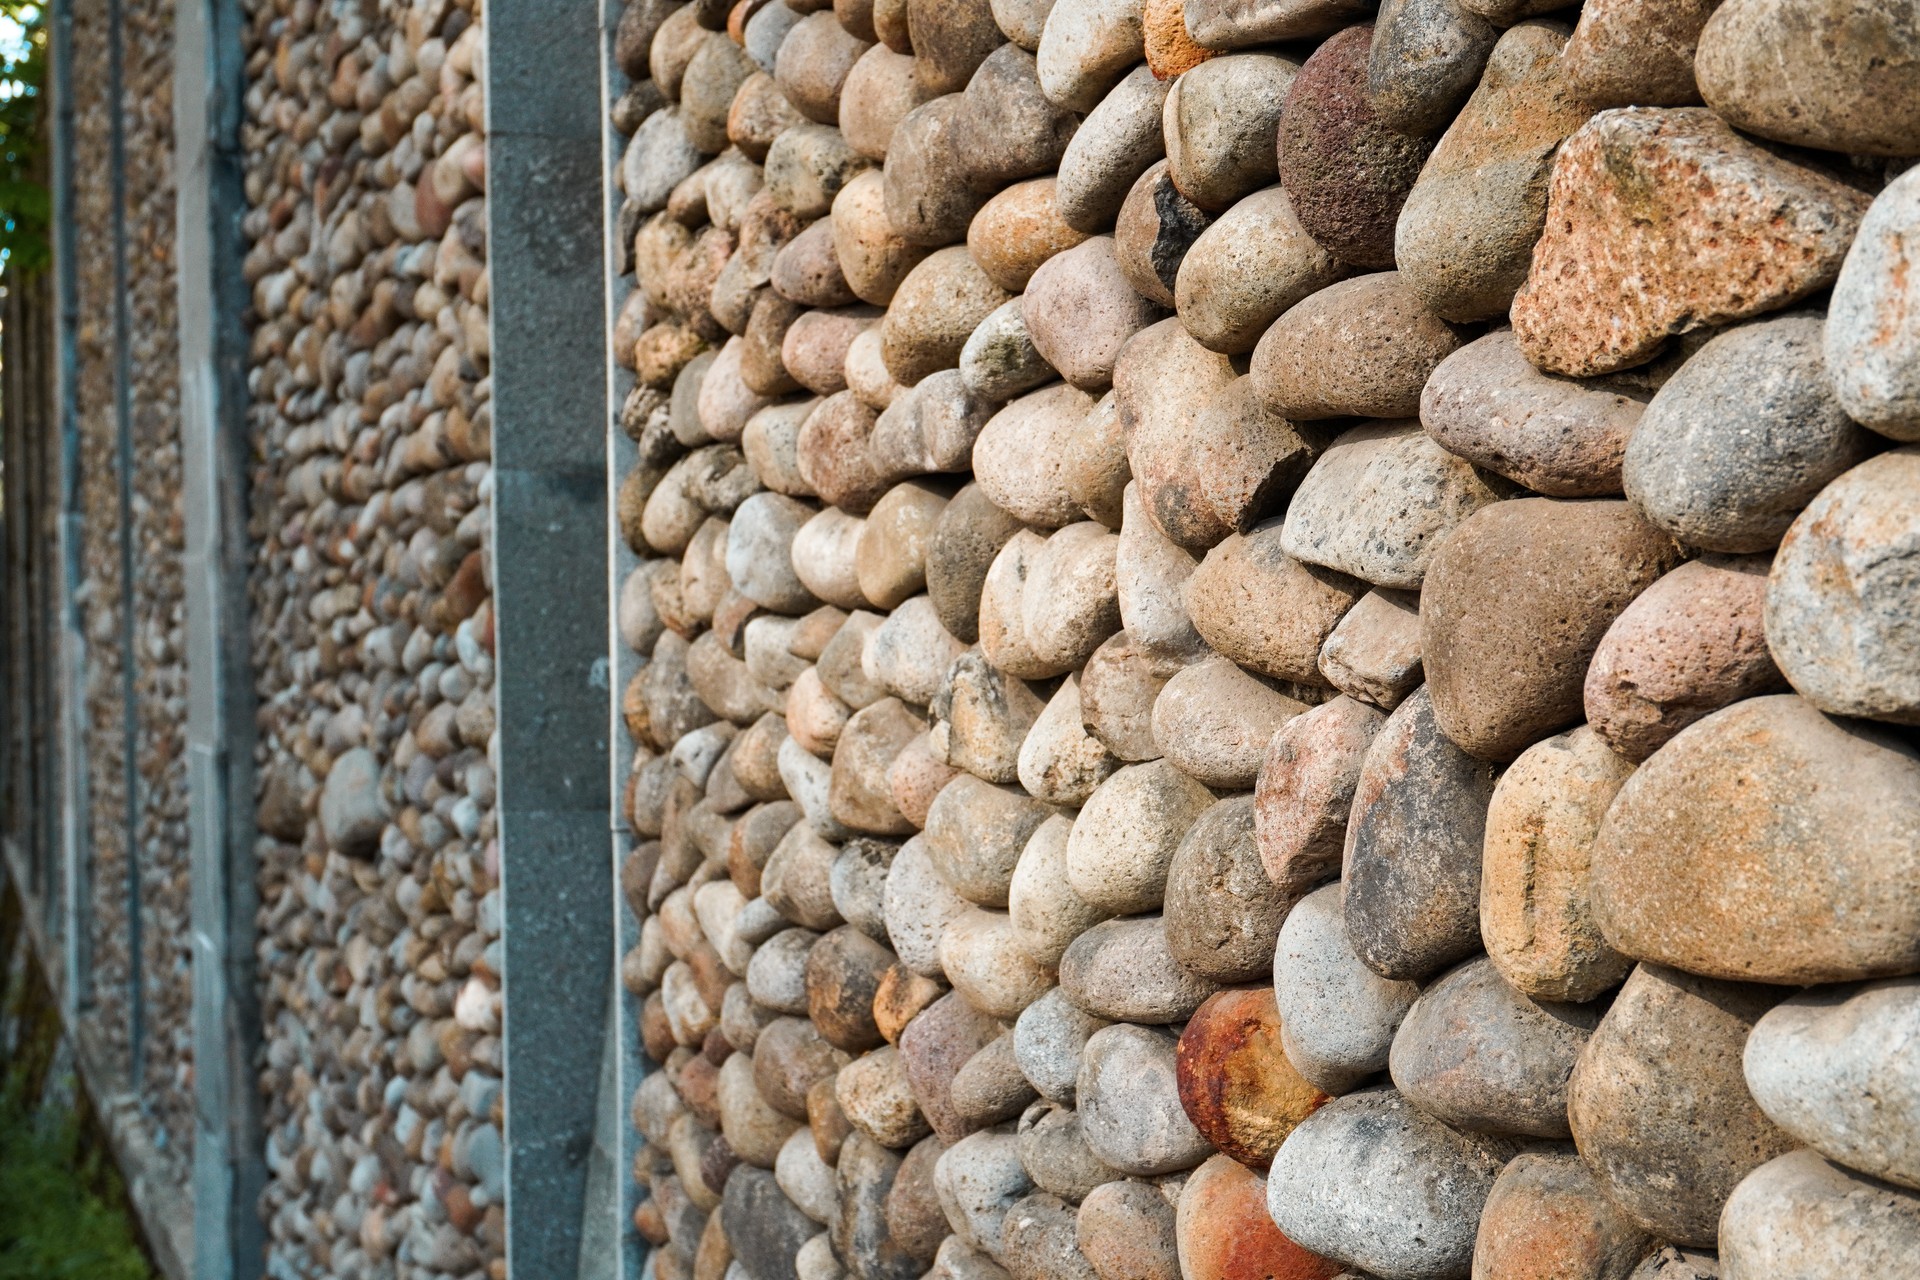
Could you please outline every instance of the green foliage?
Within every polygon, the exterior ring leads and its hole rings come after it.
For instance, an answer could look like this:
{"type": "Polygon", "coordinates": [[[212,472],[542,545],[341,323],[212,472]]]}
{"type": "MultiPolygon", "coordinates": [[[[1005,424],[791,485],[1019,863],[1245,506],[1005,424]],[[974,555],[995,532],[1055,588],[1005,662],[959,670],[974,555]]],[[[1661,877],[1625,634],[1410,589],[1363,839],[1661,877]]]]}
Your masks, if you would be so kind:
{"type": "Polygon", "coordinates": [[[45,181],[38,116],[43,99],[46,62],[46,32],[42,5],[26,0],[0,0],[0,270],[34,270],[48,265],[51,255],[48,233],[52,202],[45,181]]]}
{"type": "Polygon", "coordinates": [[[0,1023],[7,1031],[0,1049],[0,1280],[152,1280],[153,1273],[135,1241],[123,1187],[99,1139],[70,1102],[76,1097],[70,1069],[59,1066],[61,1026],[54,1000],[20,940],[20,901],[0,880],[0,1023]]]}
{"type": "Polygon", "coordinates": [[[79,1158],[78,1127],[71,1115],[60,1119],[31,1115],[18,1106],[6,1105],[0,1111],[0,1280],[150,1280],[152,1273],[133,1239],[125,1216],[86,1185],[106,1172],[79,1158]]]}

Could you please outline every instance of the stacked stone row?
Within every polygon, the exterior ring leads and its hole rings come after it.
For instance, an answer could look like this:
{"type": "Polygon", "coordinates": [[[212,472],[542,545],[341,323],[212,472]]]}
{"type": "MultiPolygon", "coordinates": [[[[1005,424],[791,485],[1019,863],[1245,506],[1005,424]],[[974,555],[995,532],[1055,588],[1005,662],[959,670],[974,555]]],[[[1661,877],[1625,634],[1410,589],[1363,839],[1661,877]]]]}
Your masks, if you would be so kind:
{"type": "Polygon", "coordinates": [[[621,412],[640,459],[620,489],[619,532],[642,560],[619,594],[619,635],[647,661],[622,696],[636,758],[621,806],[637,843],[621,879],[641,940],[621,965],[656,1069],[633,1095],[640,1231],[662,1279],[1215,1280],[1229,1276],[1707,1278],[1898,1274],[1920,1250],[1920,920],[1920,319],[1909,263],[1920,234],[1920,34],[1907,8],[1870,0],[1386,0],[743,0],[636,0],[620,22],[621,249],[636,280],[612,337],[638,384],[621,412]]]}
{"type": "Polygon", "coordinates": [[[132,421],[135,648],[140,794],[139,858],[143,920],[143,1102],[164,1135],[155,1145],[175,1178],[187,1177],[193,1135],[190,887],[186,734],[187,688],[183,559],[185,552],[173,185],[172,86],[174,7],[170,0],[145,0],[124,5],[124,110],[127,136],[127,197],[132,421]]]}
{"type": "Polygon", "coordinates": [[[259,966],[265,1039],[261,1084],[267,1130],[267,1273],[274,1277],[478,1280],[505,1276],[500,1020],[501,921],[495,811],[489,356],[482,13],[468,0],[257,0],[246,5],[245,273],[251,292],[255,674],[258,694],[259,966]]]}

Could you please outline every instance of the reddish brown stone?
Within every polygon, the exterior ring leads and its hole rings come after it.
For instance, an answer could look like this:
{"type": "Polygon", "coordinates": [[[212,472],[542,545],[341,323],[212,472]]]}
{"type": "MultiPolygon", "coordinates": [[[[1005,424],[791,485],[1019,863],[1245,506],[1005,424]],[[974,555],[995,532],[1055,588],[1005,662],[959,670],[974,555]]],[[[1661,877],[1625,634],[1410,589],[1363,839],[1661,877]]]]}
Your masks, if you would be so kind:
{"type": "Polygon", "coordinates": [[[1680,730],[1717,709],[1746,697],[1783,690],[1787,686],[1768,650],[1763,626],[1768,558],[1711,558],[1685,563],[1653,584],[1614,621],[1596,650],[1583,687],[1587,720],[1615,751],[1635,762],[1644,760],[1680,730]]]}
{"type": "Polygon", "coordinates": [[[468,554],[461,562],[445,589],[442,602],[444,630],[450,633],[462,622],[470,618],[489,594],[485,581],[481,553],[477,550],[468,554]]]}
{"type": "Polygon", "coordinates": [[[1182,1192],[1177,1215],[1178,1246],[1184,1280],[1328,1280],[1344,1271],[1343,1265],[1314,1253],[1293,1242],[1277,1228],[1267,1211],[1265,1180],[1227,1157],[1216,1154],[1190,1176],[1182,1192]]]}
{"type": "Polygon", "coordinates": [[[902,1253],[924,1264],[932,1261],[941,1243],[950,1234],[950,1226],[940,1205],[934,1182],[935,1165],[947,1146],[938,1137],[929,1135],[910,1149],[901,1163],[885,1202],[885,1220],[894,1244],[902,1253]]]}
{"type": "Polygon", "coordinates": [[[657,1061],[664,1061],[675,1047],[673,1032],[668,1022],[664,998],[660,992],[656,991],[647,997],[642,1007],[641,1022],[640,1026],[643,1045],[650,1057],[657,1061]]]}
{"type": "Polygon", "coordinates": [[[973,1009],[960,995],[951,993],[934,1002],[900,1034],[899,1048],[916,1101],[937,1135],[945,1142],[956,1142],[972,1129],[962,1121],[950,1095],[954,1078],[972,1056],[1003,1033],[1000,1023],[973,1009]]]}
{"type": "Polygon", "coordinates": [[[1529,498],[1495,503],[1473,514],[1442,543],[1428,570],[1421,600],[1422,651],[1435,715],[1446,735],[1471,755],[1490,760],[1510,760],[1528,745],[1581,718],[1586,667],[1607,630],[1633,598],[1680,560],[1679,546],[1621,501],[1529,498]]]}
{"type": "Polygon", "coordinates": [[[674,1082],[683,1101],[710,1128],[717,1130],[721,1127],[721,1112],[718,1094],[718,1065],[703,1053],[695,1056],[682,1066],[674,1082]]]}
{"type": "Polygon", "coordinates": [[[633,1215],[633,1224],[640,1235],[652,1245],[663,1246],[668,1243],[669,1235],[664,1215],[657,1201],[649,1197],[636,1208],[633,1215]]]}
{"type": "Polygon", "coordinates": [[[1322,883],[1338,877],[1344,850],[1349,812],[1367,751],[1386,719],[1380,710],[1341,696],[1285,723],[1269,742],[1255,790],[1255,832],[1261,859],[1286,909],[1322,883]]]}
{"type": "Polygon", "coordinates": [[[806,1099],[808,1126],[819,1158],[830,1167],[837,1164],[842,1144],[853,1130],[853,1126],[838,1102],[835,1077],[828,1076],[815,1081],[809,1088],[806,1099]]]}
{"type": "Polygon", "coordinates": [[[1177,1081],[1182,1105],[1190,1120],[1211,1143],[1245,1165],[1263,1169],[1294,1126],[1331,1098],[1295,1072],[1281,1048],[1281,1023],[1272,987],[1221,991],[1208,999],[1188,1022],[1177,1047],[1177,1081]]]}
{"type": "Polygon", "coordinates": [[[1518,1156],[1497,1178],[1482,1213],[1472,1266],[1475,1280],[1617,1280],[1626,1276],[1651,1247],[1652,1239],[1611,1203],[1584,1162],[1574,1153],[1530,1152],[1518,1156]]]}
{"type": "Polygon", "coordinates": [[[878,415],[848,390],[823,399],[801,426],[798,441],[798,468],[803,479],[828,503],[856,513],[865,513],[887,490],[890,482],[874,467],[867,444],[878,415]]]}
{"type": "Polygon", "coordinates": [[[1297,219],[1313,238],[1340,259],[1360,268],[1387,269],[1393,266],[1397,214],[1437,139],[1406,134],[1378,122],[1368,102],[1366,83],[1373,24],[1352,27],[1326,40],[1305,63],[1287,91],[1278,140],[1279,177],[1292,198],[1297,219]]]}

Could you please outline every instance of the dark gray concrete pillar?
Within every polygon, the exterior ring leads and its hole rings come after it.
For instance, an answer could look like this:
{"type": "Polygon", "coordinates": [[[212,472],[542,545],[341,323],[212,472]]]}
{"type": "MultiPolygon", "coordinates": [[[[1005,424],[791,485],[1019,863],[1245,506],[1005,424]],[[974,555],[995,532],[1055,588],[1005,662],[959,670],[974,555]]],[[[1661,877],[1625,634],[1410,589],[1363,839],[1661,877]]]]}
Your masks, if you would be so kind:
{"type": "Polygon", "coordinates": [[[492,565],[496,624],[500,842],[505,929],[504,1016],[508,1269],[516,1280],[553,1280],[579,1273],[615,947],[608,861],[606,501],[601,36],[598,0],[495,0],[487,8],[487,148],[494,480],[492,565]]]}

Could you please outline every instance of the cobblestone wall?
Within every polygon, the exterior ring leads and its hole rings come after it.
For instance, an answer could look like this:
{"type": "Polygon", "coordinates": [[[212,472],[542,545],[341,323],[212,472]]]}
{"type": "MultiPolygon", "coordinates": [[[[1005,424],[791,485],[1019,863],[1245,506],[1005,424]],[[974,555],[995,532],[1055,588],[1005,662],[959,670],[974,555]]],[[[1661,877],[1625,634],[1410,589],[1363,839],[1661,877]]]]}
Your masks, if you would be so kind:
{"type": "Polygon", "coordinates": [[[151,0],[130,0],[121,7],[121,93],[114,95],[106,2],[75,5],[74,60],[77,285],[76,408],[81,433],[82,617],[86,642],[86,753],[88,770],[92,969],[88,1026],[127,1072],[134,1013],[129,845],[137,862],[140,1018],[139,1079],[128,1081],[154,1126],[154,1144],[170,1176],[184,1176],[191,1139],[191,1069],[186,806],[183,550],[172,180],[172,5],[151,0]],[[116,110],[123,130],[127,380],[132,463],[125,523],[121,493],[118,327],[121,294],[116,275],[112,129],[116,110]],[[135,786],[130,833],[126,769],[131,728],[135,786]],[[129,591],[121,570],[123,526],[135,566],[129,591]],[[125,679],[131,665],[134,714],[128,725],[125,679]],[[132,648],[124,621],[130,597],[132,648]]]}
{"type": "Polygon", "coordinates": [[[1920,225],[1920,34],[1910,6],[1866,0],[1386,0],[633,0],[620,19],[621,246],[636,274],[613,340],[640,383],[622,411],[641,458],[620,489],[619,533],[643,560],[619,594],[619,635],[648,660],[623,696],[636,756],[622,808],[638,840],[621,885],[642,937],[621,968],[658,1068],[633,1095],[640,1230],[662,1279],[1334,1277],[1764,1277],[1897,1272],[1920,1250],[1919,1075],[1900,1045],[1920,1030],[1920,453],[1920,297],[1909,271],[1920,225]]]}
{"type": "Polygon", "coordinates": [[[459,1277],[503,1275],[497,856],[493,810],[492,620],[486,547],[490,496],[482,30],[476,8],[463,2],[265,0],[247,5],[246,274],[253,290],[252,418],[259,461],[254,490],[256,679],[260,705],[260,966],[264,998],[270,1275],[277,1277],[459,1277]]]}
{"type": "Polygon", "coordinates": [[[127,198],[134,456],[135,684],[142,798],[139,839],[143,925],[144,1044],[142,1093],[161,1126],[174,1169],[184,1177],[192,1134],[190,904],[185,730],[187,689],[182,558],[184,551],[172,137],[172,3],[144,0],[126,5],[127,198]]]}
{"type": "Polygon", "coordinates": [[[127,858],[126,729],[122,613],[124,598],[119,536],[121,526],[116,389],[114,234],[109,53],[105,3],[76,6],[74,18],[74,81],[92,90],[74,103],[75,171],[94,175],[91,181],[75,183],[77,304],[75,408],[79,429],[78,508],[82,516],[79,596],[80,624],[86,645],[84,741],[88,780],[91,909],[89,913],[94,1024],[126,1072],[130,1013],[129,988],[127,858]]]}

